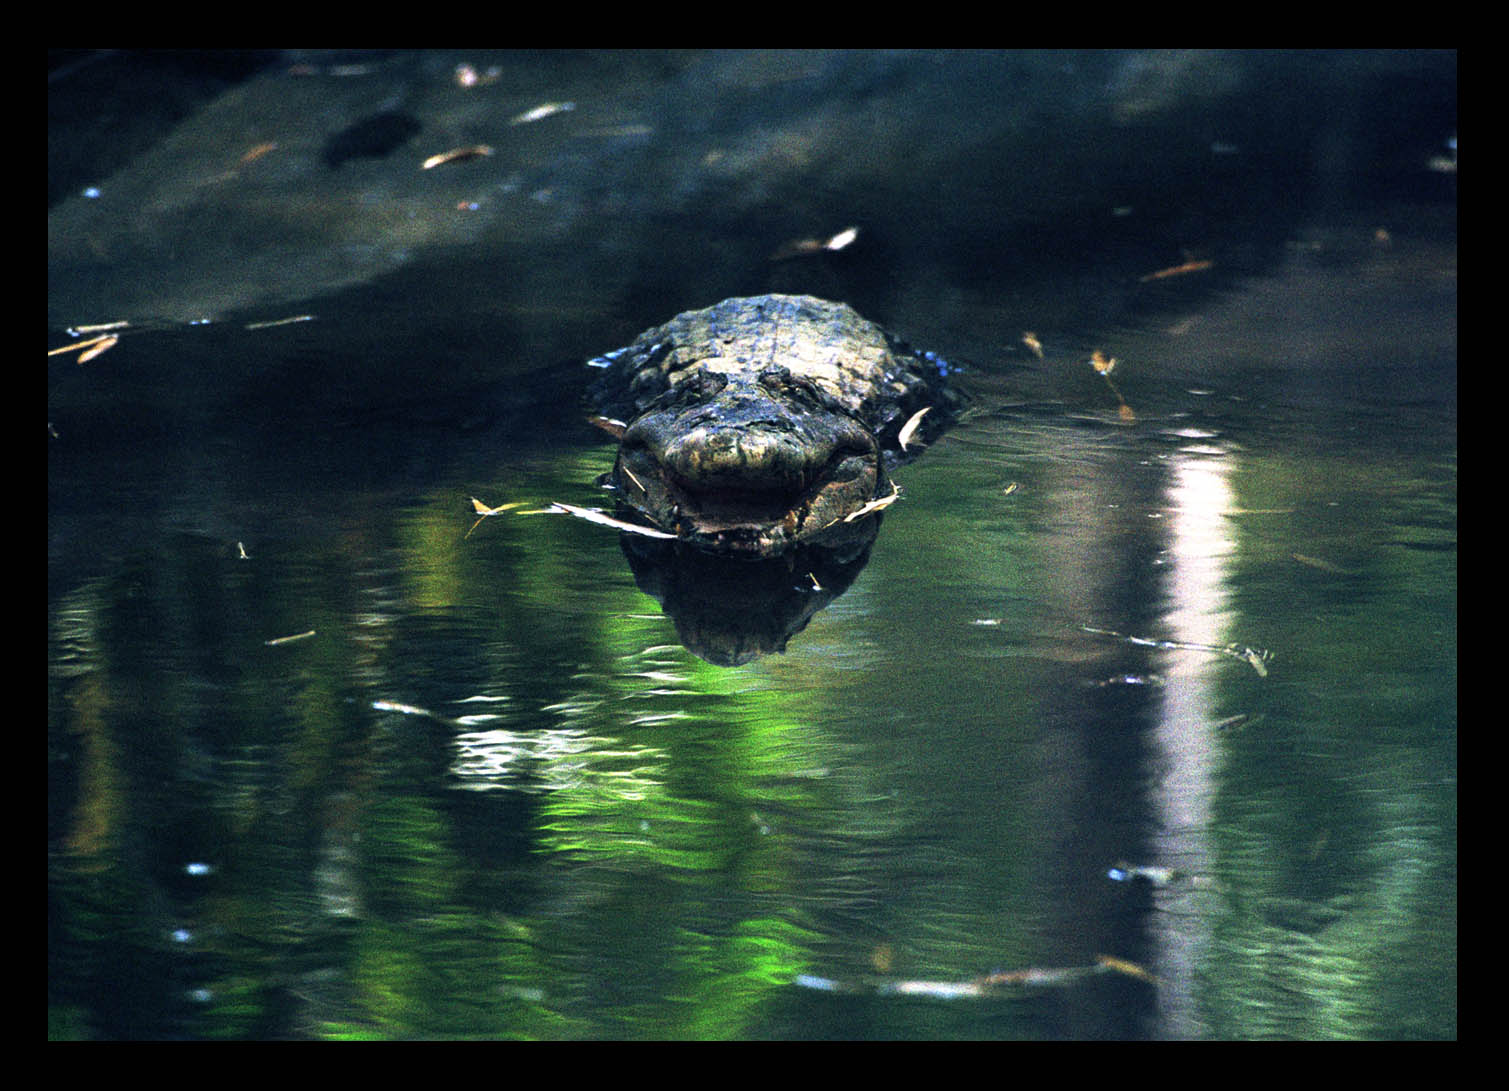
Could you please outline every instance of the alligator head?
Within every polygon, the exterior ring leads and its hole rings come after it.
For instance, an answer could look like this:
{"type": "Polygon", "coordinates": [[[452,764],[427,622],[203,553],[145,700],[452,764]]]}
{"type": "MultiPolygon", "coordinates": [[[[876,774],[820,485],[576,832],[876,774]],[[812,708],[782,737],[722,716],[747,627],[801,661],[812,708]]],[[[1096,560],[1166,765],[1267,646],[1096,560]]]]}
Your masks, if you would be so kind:
{"type": "Polygon", "coordinates": [[[853,527],[845,522],[888,487],[881,450],[875,435],[812,381],[777,365],[752,373],[703,372],[665,392],[625,428],[613,476],[621,502],[657,526],[698,547],[722,553],[769,557],[797,546],[843,539],[853,527]]]}

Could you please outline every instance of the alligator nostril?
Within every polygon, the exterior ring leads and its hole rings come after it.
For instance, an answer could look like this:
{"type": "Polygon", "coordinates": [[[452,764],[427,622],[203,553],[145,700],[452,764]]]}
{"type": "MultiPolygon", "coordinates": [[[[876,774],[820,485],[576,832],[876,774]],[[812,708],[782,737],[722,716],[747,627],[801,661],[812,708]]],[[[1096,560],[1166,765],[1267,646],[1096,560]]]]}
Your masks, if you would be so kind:
{"type": "Polygon", "coordinates": [[[817,469],[810,450],[788,433],[759,427],[727,428],[697,427],[678,437],[668,445],[662,456],[663,464],[685,483],[704,488],[736,488],[748,490],[797,491],[803,488],[817,469]]]}

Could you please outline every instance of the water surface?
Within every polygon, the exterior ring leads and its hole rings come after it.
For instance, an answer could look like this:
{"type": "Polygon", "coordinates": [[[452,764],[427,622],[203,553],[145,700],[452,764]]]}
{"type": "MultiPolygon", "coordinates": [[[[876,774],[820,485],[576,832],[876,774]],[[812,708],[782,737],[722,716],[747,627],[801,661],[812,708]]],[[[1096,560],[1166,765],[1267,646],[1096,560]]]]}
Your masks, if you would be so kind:
{"type": "MultiPolygon", "coordinates": [[[[636,579],[615,531],[544,510],[553,501],[599,507],[612,444],[579,411],[583,361],[676,309],[676,299],[488,310],[482,291],[441,306],[460,262],[473,284],[486,266],[462,255],[196,326],[164,316],[90,363],[50,362],[48,634],[50,1034],[112,1038],[1436,1038],[1456,1035],[1456,451],[1455,232],[1437,207],[1392,204],[1282,228],[1257,270],[1191,289],[1126,278],[1135,306],[1037,329],[1036,317],[1090,289],[1074,272],[1008,299],[934,280],[870,316],[965,364],[970,413],[896,478],[903,489],[854,581],[773,653],[730,668],[699,658],[636,579]],[[506,381],[449,361],[514,355],[506,381]],[[317,320],[248,330],[248,323],[309,311],[317,320]],[[519,506],[478,522],[471,500],[519,506]],[[1119,361],[1107,377],[1090,363],[1096,349],[1119,361]]],[[[540,257],[552,283],[582,272],[575,254],[540,257]]]]}

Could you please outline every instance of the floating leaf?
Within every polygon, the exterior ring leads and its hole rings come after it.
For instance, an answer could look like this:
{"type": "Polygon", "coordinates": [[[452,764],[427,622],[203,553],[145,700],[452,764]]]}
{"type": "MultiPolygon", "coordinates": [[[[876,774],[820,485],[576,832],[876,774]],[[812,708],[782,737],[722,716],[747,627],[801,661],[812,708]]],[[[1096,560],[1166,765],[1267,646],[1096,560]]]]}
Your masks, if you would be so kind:
{"type": "Polygon", "coordinates": [[[301,323],[315,320],[315,316],[310,314],[303,314],[274,320],[249,323],[243,327],[249,331],[273,328],[285,325],[301,323]]]}
{"type": "Polygon", "coordinates": [[[81,365],[97,357],[115,346],[119,341],[119,337],[115,335],[109,335],[98,339],[97,343],[80,354],[76,362],[81,365]]]}
{"type": "Polygon", "coordinates": [[[1262,718],[1245,713],[1238,713],[1215,722],[1212,726],[1216,732],[1232,732],[1243,729],[1253,723],[1259,722],[1262,718]]]}
{"type": "Polygon", "coordinates": [[[524,502],[512,502],[503,504],[496,507],[490,507],[483,502],[474,497],[470,499],[474,510],[480,516],[469,529],[463,540],[470,537],[483,520],[489,517],[522,507],[524,502]]]}
{"type": "Polygon", "coordinates": [[[844,248],[856,241],[860,231],[857,227],[848,227],[834,235],[823,243],[823,250],[836,251],[844,248]]]}
{"type": "MultiPolygon", "coordinates": [[[[1002,990],[1029,987],[1064,987],[1096,975],[1114,972],[1156,985],[1160,984],[1159,979],[1135,962],[1100,954],[1093,966],[1035,967],[998,971],[969,980],[951,981],[896,979],[876,980],[869,978],[847,981],[807,974],[796,975],[792,983],[799,987],[821,991],[892,996],[921,996],[943,1000],[984,998],[999,995],[1002,990]]],[[[889,967],[891,955],[888,948],[882,947],[873,961],[876,970],[883,972],[882,966],[889,967]]]]}
{"type": "Polygon", "coordinates": [[[240,164],[248,164],[277,149],[279,145],[275,142],[265,142],[255,146],[242,155],[240,159],[240,164]]]}
{"type": "Polygon", "coordinates": [[[421,169],[429,170],[442,165],[454,162],[460,162],[476,158],[489,157],[495,153],[490,145],[472,145],[452,149],[429,157],[421,165],[421,169]]]}
{"type": "MultiPolygon", "coordinates": [[[[112,345],[119,339],[112,335],[102,335],[83,342],[61,346],[57,348],[48,350],[48,357],[89,349],[107,342],[112,345]]],[[[83,358],[78,362],[83,362],[83,358]]]]}
{"type": "Polygon", "coordinates": [[[860,508],[846,516],[843,521],[848,523],[888,507],[900,498],[901,491],[898,485],[892,484],[893,491],[889,495],[871,500],[860,508]]]}
{"type": "Polygon", "coordinates": [[[912,415],[902,428],[898,436],[898,442],[902,451],[907,450],[908,443],[914,436],[922,419],[929,411],[931,407],[924,407],[912,415]]]}
{"type": "Polygon", "coordinates": [[[1033,986],[1061,986],[1073,983],[1098,972],[1098,967],[1050,967],[1046,968],[1027,968],[1010,971],[998,971],[983,978],[980,983],[985,986],[1010,986],[1014,987],[1033,986]]]}
{"type": "Polygon", "coordinates": [[[935,999],[953,999],[984,996],[985,983],[977,981],[961,982],[951,982],[906,980],[884,983],[876,990],[883,995],[890,994],[910,996],[923,996],[935,999]]]}
{"type": "Polygon", "coordinates": [[[1209,260],[1195,260],[1191,259],[1179,265],[1159,270],[1141,277],[1140,282],[1145,283],[1157,280],[1209,270],[1215,264],[1209,260]]]}
{"type": "Polygon", "coordinates": [[[1111,378],[1111,373],[1119,362],[1118,358],[1111,356],[1097,348],[1092,354],[1089,362],[1098,374],[1103,377],[1117,399],[1119,405],[1118,414],[1121,420],[1131,424],[1136,418],[1134,412],[1124,399],[1119,389],[1111,378]]]}
{"type": "Polygon", "coordinates": [[[1298,553],[1290,554],[1294,560],[1304,565],[1321,570],[1341,575],[1353,576],[1362,574],[1357,570],[1343,567],[1323,559],[1298,553]]]}
{"type": "Polygon", "coordinates": [[[823,251],[838,251],[852,244],[859,237],[859,228],[850,226],[826,239],[809,238],[790,241],[782,244],[769,258],[773,261],[781,261],[797,257],[819,253],[823,251]]]}
{"type": "Polygon", "coordinates": [[[515,125],[533,123],[558,113],[575,109],[575,102],[548,102],[520,114],[511,119],[509,125],[515,125]]]}
{"type": "Polygon", "coordinates": [[[1154,985],[1162,984],[1158,978],[1139,965],[1130,961],[1106,955],[1097,955],[1097,965],[1102,968],[1141,980],[1154,985]]]}
{"type": "Polygon", "coordinates": [[[551,509],[560,513],[569,514],[593,523],[652,538],[674,540],[678,536],[674,534],[617,519],[598,509],[583,508],[561,502],[552,502],[551,509]]]}
{"type": "Polygon", "coordinates": [[[1081,625],[1081,630],[1088,633],[1113,637],[1137,646],[1153,647],[1161,649],[1193,651],[1224,655],[1248,663],[1262,678],[1268,675],[1267,664],[1273,657],[1271,651],[1232,644],[1224,646],[1194,642],[1167,640],[1125,634],[1111,630],[1081,625]]]}
{"type": "Polygon", "coordinates": [[[494,507],[490,507],[483,502],[474,497],[470,499],[475,512],[485,517],[495,515],[524,506],[522,502],[511,502],[494,507]]]}
{"type": "Polygon", "coordinates": [[[301,633],[288,636],[270,639],[264,642],[265,646],[273,647],[304,640],[315,636],[317,631],[312,629],[301,633]]]}

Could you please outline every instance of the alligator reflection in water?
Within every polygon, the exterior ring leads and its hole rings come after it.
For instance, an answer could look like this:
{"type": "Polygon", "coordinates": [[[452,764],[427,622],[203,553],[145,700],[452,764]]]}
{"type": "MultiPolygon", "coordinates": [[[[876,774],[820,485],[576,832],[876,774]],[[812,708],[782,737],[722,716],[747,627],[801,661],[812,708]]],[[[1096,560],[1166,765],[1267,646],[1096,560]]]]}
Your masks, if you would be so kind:
{"type": "Polygon", "coordinates": [[[813,616],[846,591],[868,561],[880,521],[878,516],[860,521],[846,546],[802,546],[781,556],[751,559],[721,556],[675,542],[660,542],[625,533],[620,541],[639,588],[656,599],[675,626],[681,643],[701,659],[719,666],[737,666],[769,654],[783,652],[789,639],[804,629],[813,616]]]}

